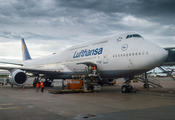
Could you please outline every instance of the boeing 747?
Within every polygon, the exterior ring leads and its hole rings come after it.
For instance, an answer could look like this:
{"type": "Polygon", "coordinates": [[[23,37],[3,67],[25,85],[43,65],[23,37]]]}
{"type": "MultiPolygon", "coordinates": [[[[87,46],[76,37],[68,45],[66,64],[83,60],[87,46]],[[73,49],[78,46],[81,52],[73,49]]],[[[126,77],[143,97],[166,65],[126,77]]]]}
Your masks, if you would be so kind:
{"type": "Polygon", "coordinates": [[[142,36],[135,32],[126,33],[117,35],[99,40],[97,40],[70,47],[58,54],[55,54],[35,59],[32,59],[27,48],[25,41],[22,38],[22,46],[23,62],[22,67],[6,67],[0,66],[0,69],[2,69],[10,71],[9,80],[12,84],[22,86],[27,82],[27,73],[31,73],[37,77],[42,74],[46,80],[63,79],[71,79],[73,75],[83,75],[90,65],[95,65],[97,68],[99,77],[99,81],[105,81],[109,82],[114,80],[114,79],[126,77],[129,79],[131,79],[136,75],[144,73],[158,66],[164,62],[167,57],[167,53],[164,49],[153,43],[143,38],[142,36]]]}

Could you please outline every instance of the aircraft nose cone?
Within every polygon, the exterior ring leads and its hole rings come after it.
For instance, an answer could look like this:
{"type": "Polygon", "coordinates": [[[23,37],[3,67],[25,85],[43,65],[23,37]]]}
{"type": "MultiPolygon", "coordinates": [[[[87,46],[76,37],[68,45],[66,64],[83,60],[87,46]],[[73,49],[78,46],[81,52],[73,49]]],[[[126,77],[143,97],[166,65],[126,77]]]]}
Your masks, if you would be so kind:
{"type": "Polygon", "coordinates": [[[158,64],[162,64],[166,59],[168,55],[168,52],[162,48],[161,47],[157,47],[155,50],[155,59],[157,63],[158,64]]]}

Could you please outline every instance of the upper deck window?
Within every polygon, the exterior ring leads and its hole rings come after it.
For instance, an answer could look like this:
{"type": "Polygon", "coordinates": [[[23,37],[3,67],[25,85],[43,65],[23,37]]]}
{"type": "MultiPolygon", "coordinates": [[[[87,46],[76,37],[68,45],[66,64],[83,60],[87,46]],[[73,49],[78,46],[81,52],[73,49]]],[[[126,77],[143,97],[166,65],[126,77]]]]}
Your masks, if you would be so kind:
{"type": "Polygon", "coordinates": [[[132,35],[127,35],[126,39],[129,38],[133,37],[142,38],[139,34],[134,34],[132,35]]]}

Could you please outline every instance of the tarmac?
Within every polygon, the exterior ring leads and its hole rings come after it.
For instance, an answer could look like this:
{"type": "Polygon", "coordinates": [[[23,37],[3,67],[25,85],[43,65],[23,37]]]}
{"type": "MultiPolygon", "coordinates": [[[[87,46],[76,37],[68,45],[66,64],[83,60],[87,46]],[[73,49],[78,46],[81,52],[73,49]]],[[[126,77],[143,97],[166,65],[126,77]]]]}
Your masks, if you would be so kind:
{"type": "Polygon", "coordinates": [[[175,119],[175,82],[171,78],[165,77],[167,78],[155,78],[161,81],[162,88],[154,88],[152,87],[148,89],[143,88],[143,83],[140,82],[136,83],[131,82],[134,87],[140,90],[140,92],[134,93],[121,93],[121,87],[124,80],[122,79],[117,80],[117,84],[115,86],[111,86],[105,85],[101,87],[101,92],[85,93],[69,93],[53,94],[48,92],[48,89],[51,89],[51,87],[45,88],[43,93],[40,91],[36,93],[36,89],[31,86],[32,81],[30,80],[25,87],[24,91],[23,88],[18,86],[10,87],[10,85],[4,86],[0,86],[0,120],[74,120],[108,120],[106,119],[115,120],[170,120],[175,119]]]}

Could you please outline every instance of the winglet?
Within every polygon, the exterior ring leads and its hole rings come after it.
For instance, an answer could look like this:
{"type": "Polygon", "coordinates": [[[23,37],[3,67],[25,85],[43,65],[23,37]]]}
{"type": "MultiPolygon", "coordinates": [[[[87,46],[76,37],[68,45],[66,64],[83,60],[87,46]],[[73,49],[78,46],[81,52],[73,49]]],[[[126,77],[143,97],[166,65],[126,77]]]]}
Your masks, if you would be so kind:
{"type": "Polygon", "coordinates": [[[31,59],[31,58],[26,45],[24,39],[24,38],[21,39],[22,45],[22,49],[23,61],[31,59]]]}

